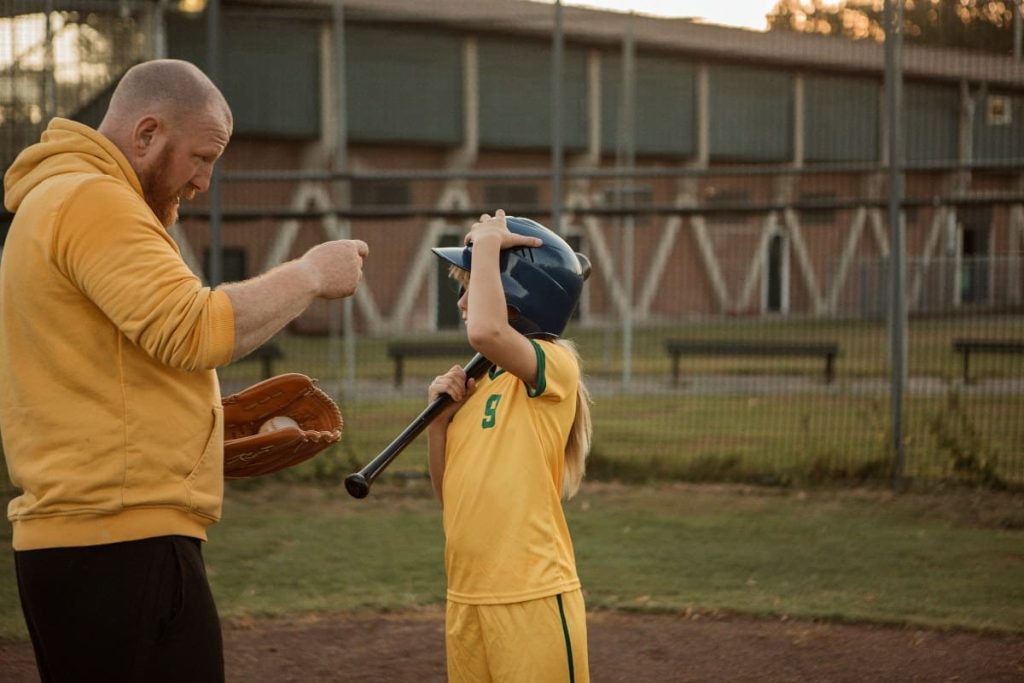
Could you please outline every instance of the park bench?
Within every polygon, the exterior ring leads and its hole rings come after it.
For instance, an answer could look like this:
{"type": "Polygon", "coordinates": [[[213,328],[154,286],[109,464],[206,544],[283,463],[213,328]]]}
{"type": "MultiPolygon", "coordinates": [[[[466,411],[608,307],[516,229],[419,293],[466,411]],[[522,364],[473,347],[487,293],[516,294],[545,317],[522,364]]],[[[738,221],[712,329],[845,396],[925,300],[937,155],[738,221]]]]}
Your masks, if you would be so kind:
{"type": "Polygon", "coordinates": [[[830,384],[834,379],[834,363],[839,351],[838,344],[833,342],[815,343],[746,341],[708,340],[694,341],[669,339],[665,343],[665,347],[672,359],[672,382],[674,386],[678,384],[680,361],[682,355],[757,356],[800,356],[823,357],[825,361],[825,381],[830,384]]]}
{"type": "Polygon", "coordinates": [[[404,358],[409,357],[421,358],[428,357],[459,357],[465,364],[475,353],[466,340],[428,340],[426,341],[397,341],[389,343],[387,347],[387,355],[394,360],[394,387],[401,387],[404,379],[404,358]]]}
{"type": "Polygon", "coordinates": [[[971,353],[1010,354],[1014,353],[1019,354],[1024,353],[1024,341],[1016,340],[996,340],[958,338],[953,340],[952,345],[954,352],[962,354],[962,361],[963,383],[969,383],[969,366],[971,353]]]}
{"type": "Polygon", "coordinates": [[[258,361],[261,363],[262,379],[267,379],[273,376],[274,362],[283,358],[284,354],[280,346],[275,343],[271,342],[264,344],[237,361],[236,362],[258,361]]]}

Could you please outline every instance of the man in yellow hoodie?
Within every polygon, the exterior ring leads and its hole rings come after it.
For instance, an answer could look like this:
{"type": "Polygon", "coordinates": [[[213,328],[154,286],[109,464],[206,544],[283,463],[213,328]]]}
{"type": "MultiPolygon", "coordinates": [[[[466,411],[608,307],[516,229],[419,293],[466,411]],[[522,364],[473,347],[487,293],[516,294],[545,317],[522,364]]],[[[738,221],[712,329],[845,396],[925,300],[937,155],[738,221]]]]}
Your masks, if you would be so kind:
{"type": "Polygon", "coordinates": [[[220,518],[223,492],[223,421],[216,368],[247,354],[304,311],[316,299],[352,296],[361,278],[367,244],[354,239],[326,242],[258,277],[210,289],[188,269],[166,229],[176,221],[180,202],[208,189],[213,166],[229,142],[234,120],[224,97],[197,67],[177,60],[155,60],[132,67],[119,82],[99,129],[55,118],[38,143],[24,150],[5,175],[6,207],[15,213],[0,264],[0,432],[11,480],[24,492],[8,504],[21,603],[43,681],[221,681],[224,677],[220,624],[206,577],[200,548],[208,526],[220,518]]]}

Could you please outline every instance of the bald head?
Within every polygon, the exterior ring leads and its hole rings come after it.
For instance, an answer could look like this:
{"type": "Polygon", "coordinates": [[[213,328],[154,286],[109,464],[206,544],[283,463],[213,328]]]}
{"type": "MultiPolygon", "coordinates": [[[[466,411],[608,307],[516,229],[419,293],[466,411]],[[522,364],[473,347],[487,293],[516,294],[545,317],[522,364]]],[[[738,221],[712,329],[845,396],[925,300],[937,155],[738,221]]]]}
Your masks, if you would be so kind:
{"type": "Polygon", "coordinates": [[[122,153],[135,172],[145,199],[159,220],[166,226],[176,221],[179,204],[208,189],[214,164],[224,152],[232,133],[233,121],[227,102],[213,83],[195,65],[179,60],[154,60],[137,65],[126,72],[114,92],[107,112],[98,131],[111,141],[122,153]]]}
{"type": "Polygon", "coordinates": [[[105,133],[128,128],[142,116],[155,115],[165,119],[173,126],[183,125],[196,112],[215,112],[224,116],[229,128],[233,124],[229,107],[221,92],[199,68],[189,62],[170,59],[160,59],[138,64],[127,71],[115,89],[108,110],[99,130],[105,133]]]}

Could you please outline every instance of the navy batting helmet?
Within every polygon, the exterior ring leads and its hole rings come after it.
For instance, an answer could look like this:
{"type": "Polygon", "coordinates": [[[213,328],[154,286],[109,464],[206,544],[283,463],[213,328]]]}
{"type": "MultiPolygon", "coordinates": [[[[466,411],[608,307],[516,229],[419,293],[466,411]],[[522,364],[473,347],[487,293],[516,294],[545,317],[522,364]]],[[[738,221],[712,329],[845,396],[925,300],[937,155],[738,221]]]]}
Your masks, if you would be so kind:
{"type": "MultiPolygon", "coordinates": [[[[584,255],[576,252],[557,234],[533,220],[507,215],[506,222],[509,232],[539,238],[544,242],[541,247],[519,247],[502,250],[499,259],[499,268],[507,305],[517,312],[511,323],[516,330],[528,337],[559,337],[564,330],[578,302],[584,280],[590,275],[590,262],[584,255]]],[[[433,252],[452,265],[467,271],[471,271],[472,245],[465,247],[432,248],[433,252]]]]}

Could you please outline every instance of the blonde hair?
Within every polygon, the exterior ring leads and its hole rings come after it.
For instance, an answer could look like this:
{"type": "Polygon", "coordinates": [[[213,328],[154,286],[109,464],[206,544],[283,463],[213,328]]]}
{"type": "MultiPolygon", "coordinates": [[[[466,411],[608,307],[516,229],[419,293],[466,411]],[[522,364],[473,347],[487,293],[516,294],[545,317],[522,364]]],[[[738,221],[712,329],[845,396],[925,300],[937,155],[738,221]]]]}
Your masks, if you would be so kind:
{"type": "Polygon", "coordinates": [[[461,287],[468,288],[470,280],[470,272],[454,265],[449,265],[448,272],[449,277],[458,283],[461,287]]]}
{"type": "MultiPolygon", "coordinates": [[[[591,401],[589,392],[583,380],[581,372],[577,388],[575,417],[571,427],[565,448],[562,498],[570,499],[577,493],[585,473],[585,462],[590,450],[592,434],[592,424],[590,412],[591,401]]],[[[559,338],[554,342],[570,351],[577,363],[581,368],[581,360],[575,343],[570,340],[559,338]]]]}
{"type": "MultiPolygon", "coordinates": [[[[578,491],[585,473],[585,462],[590,450],[592,434],[592,424],[590,412],[591,397],[582,377],[582,361],[575,343],[568,339],[558,338],[552,341],[569,351],[581,371],[577,388],[575,417],[570,429],[564,451],[564,463],[562,497],[567,500],[573,497],[578,491]]],[[[449,276],[465,288],[469,287],[470,272],[452,265],[449,269],[449,276]]]]}

